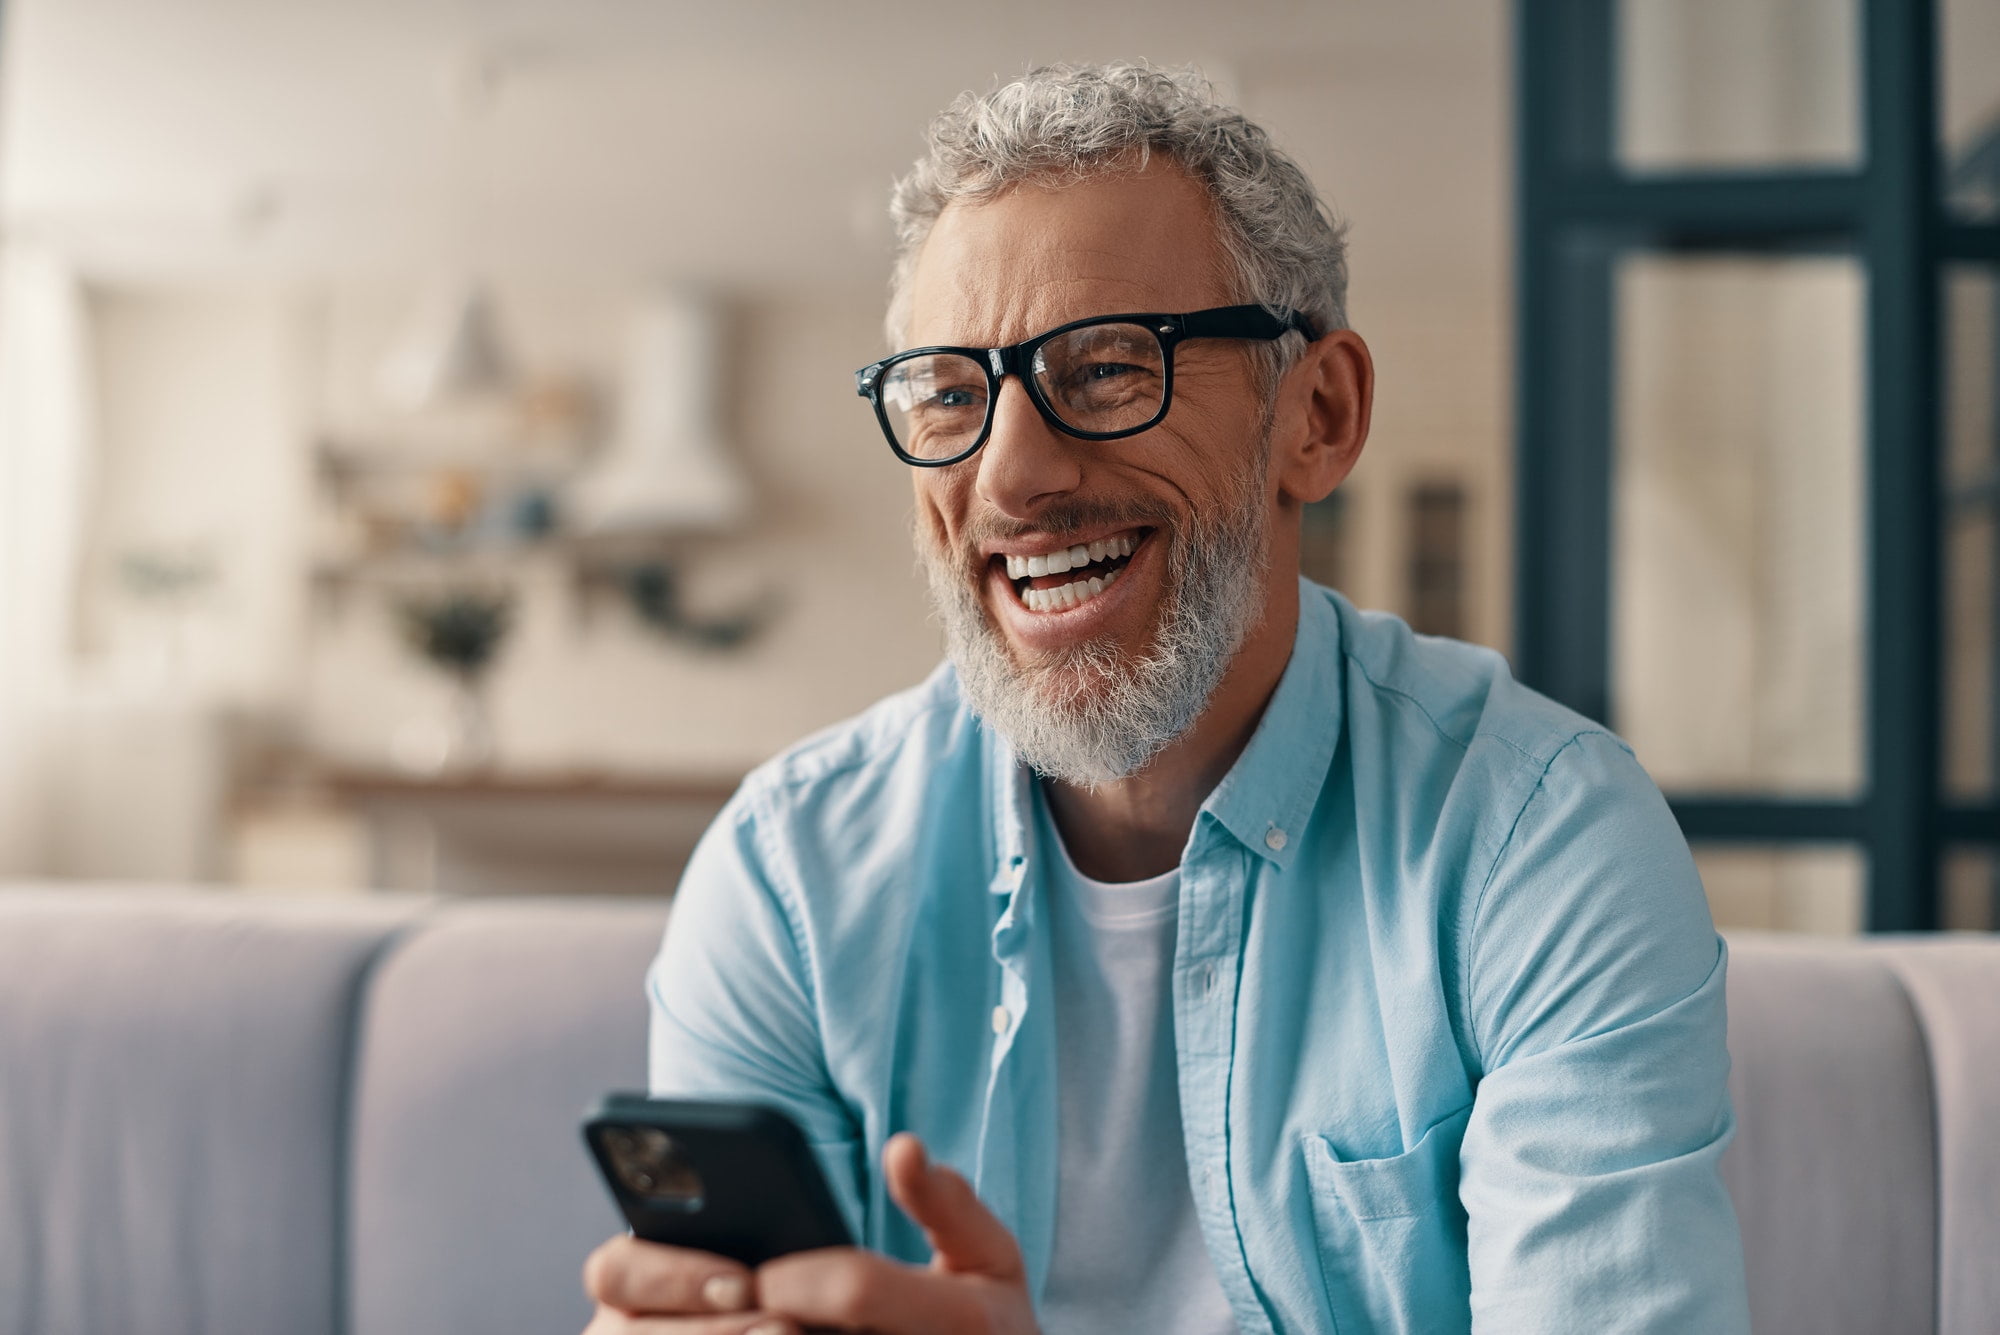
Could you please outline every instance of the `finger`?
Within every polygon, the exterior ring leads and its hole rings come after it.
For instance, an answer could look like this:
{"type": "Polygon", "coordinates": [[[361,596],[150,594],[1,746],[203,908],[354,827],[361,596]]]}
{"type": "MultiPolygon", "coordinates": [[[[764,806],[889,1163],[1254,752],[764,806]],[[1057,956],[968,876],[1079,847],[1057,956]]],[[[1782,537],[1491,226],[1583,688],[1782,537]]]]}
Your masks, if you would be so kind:
{"type": "Polygon", "coordinates": [[[604,1305],[628,1313],[661,1314],[744,1311],[752,1307],[755,1299],[754,1277],[744,1265],[714,1254],[646,1242],[628,1235],[611,1239],[596,1249],[585,1262],[583,1278],[586,1295],[604,1305]]]}
{"type": "Polygon", "coordinates": [[[970,1184],[952,1168],[930,1162],[921,1140],[906,1131],[891,1138],[884,1150],[885,1177],[892,1198],[924,1231],[940,1268],[959,1273],[978,1273],[1013,1282],[1023,1278],[1024,1265],[1019,1246],[1005,1225],[984,1206],[970,1184]]]}
{"type": "Polygon", "coordinates": [[[636,1316],[600,1305],[583,1335],[800,1335],[799,1328],[791,1321],[760,1312],[707,1316],[636,1316]]]}
{"type": "Polygon", "coordinates": [[[916,1332],[984,1330],[988,1327],[986,1297],[976,1290],[986,1281],[906,1265],[866,1249],[844,1247],[789,1254],[765,1264],[756,1272],[760,1301],[764,1309],[790,1318],[802,1326],[868,1330],[881,1335],[916,1332]]]}

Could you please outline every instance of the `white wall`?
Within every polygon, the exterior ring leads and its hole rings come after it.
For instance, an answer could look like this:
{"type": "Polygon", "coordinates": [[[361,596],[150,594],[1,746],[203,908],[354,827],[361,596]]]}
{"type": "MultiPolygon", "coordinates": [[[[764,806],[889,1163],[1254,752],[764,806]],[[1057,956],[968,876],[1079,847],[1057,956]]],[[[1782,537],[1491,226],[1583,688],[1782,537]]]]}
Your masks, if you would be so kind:
{"type": "Polygon", "coordinates": [[[1374,444],[1353,481],[1352,594],[1375,606],[1404,601],[1403,505],[1410,487],[1441,472],[1467,481],[1472,499],[1472,634],[1504,644],[1507,618],[1507,48],[1500,6],[1249,1],[1224,13],[1199,0],[1149,6],[1142,41],[1125,13],[1046,5],[966,14],[966,39],[943,54],[884,5],[506,7],[306,5],[253,13],[230,0],[195,0],[169,13],[136,0],[40,0],[8,7],[0,146],[0,217],[12,236],[36,238],[87,275],[104,429],[66,444],[63,465],[94,476],[78,579],[17,565],[14,576],[64,609],[53,669],[81,699],[69,728],[103,730],[105,710],[165,698],[209,718],[188,736],[218,737],[229,713],[295,719],[307,740],[343,766],[383,765],[399,728],[443,709],[443,685],[399,645],[378,585],[310,579],[314,441],[392,432],[370,395],[372,368],[414,297],[444,270],[469,263],[494,281],[506,330],[528,367],[610,382],[628,296],[656,280],[696,281],[719,292],[733,319],[734,425],[758,498],[750,530],[690,552],[691,591],[713,608],[771,589],[784,609],[763,638],[735,656],[660,642],[602,590],[580,596],[557,559],[525,562],[522,616],[493,681],[501,762],[519,768],[729,773],[923,675],[940,652],[907,542],[908,483],[851,391],[851,369],[879,352],[887,183],[915,154],[923,121],[957,91],[1051,58],[1197,60],[1292,149],[1353,226],[1353,319],[1376,350],[1380,381],[1374,444]],[[189,603],[170,654],[165,616],[131,596],[115,572],[133,547],[209,554],[223,579],[189,603]],[[746,369],[784,365],[788,392],[750,390],[746,369]]]}
{"type": "Polygon", "coordinates": [[[75,654],[79,672],[100,679],[158,686],[161,691],[249,705],[282,706],[293,700],[302,640],[304,590],[299,575],[304,548],[308,470],[301,334],[297,301],[286,292],[243,285],[123,286],[95,288],[89,305],[98,403],[94,480],[83,550],[75,654]],[[215,578],[178,601],[146,596],[134,588],[123,567],[134,558],[207,564],[215,578]]]}
{"type": "MultiPolygon", "coordinates": [[[[727,416],[756,492],[754,519],[743,534],[688,546],[689,597],[712,611],[774,593],[781,608],[766,633],[738,652],[705,651],[665,639],[638,622],[609,588],[578,594],[560,555],[524,562],[519,621],[494,674],[493,697],[501,764],[534,769],[603,769],[729,774],[743,770],[790,742],[922,677],[938,660],[942,641],[928,617],[908,538],[911,484],[851,387],[851,372],[879,349],[879,313],[872,293],[737,303],[731,310],[727,416]]],[[[446,685],[398,643],[383,590],[363,586],[320,606],[307,684],[309,732],[317,746],[350,765],[385,764],[398,727],[442,709],[446,685]]],[[[608,375],[624,304],[613,294],[552,296],[524,288],[506,305],[512,325],[539,328],[538,359],[608,375]]],[[[337,369],[332,380],[359,398],[366,378],[337,369]]],[[[351,419],[363,415],[350,403],[329,405],[328,416],[351,419]]],[[[359,350],[370,341],[335,333],[334,344],[359,350]]]]}
{"type": "Polygon", "coordinates": [[[50,711],[59,703],[67,683],[74,608],[72,596],[90,459],[92,393],[85,302],[73,270],[59,253],[15,241],[0,248],[0,874],[40,871],[48,861],[50,711]]]}

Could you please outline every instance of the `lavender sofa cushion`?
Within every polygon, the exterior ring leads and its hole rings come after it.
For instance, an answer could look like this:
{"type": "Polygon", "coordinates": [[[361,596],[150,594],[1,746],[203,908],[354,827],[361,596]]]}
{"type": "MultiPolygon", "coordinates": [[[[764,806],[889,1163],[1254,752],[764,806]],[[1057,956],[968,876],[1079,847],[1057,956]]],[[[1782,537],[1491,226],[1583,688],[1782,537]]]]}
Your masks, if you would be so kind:
{"type": "Polygon", "coordinates": [[[374,977],[364,1011],[353,1156],[351,1307],[353,1335],[525,1335],[581,1330],[590,1316],[579,1281],[588,1250],[623,1227],[583,1150],[578,1125],[585,1108],[607,1089],[646,1086],[644,974],[665,925],[665,903],[462,901],[442,910],[384,961],[374,977]]]}
{"type": "Polygon", "coordinates": [[[0,892],[0,1332],[45,1335],[270,1335],[332,1335],[339,1330],[341,1173],[354,1002],[372,958],[413,916],[411,902],[381,899],[280,903],[238,895],[145,891],[119,893],[53,887],[0,892]]]}

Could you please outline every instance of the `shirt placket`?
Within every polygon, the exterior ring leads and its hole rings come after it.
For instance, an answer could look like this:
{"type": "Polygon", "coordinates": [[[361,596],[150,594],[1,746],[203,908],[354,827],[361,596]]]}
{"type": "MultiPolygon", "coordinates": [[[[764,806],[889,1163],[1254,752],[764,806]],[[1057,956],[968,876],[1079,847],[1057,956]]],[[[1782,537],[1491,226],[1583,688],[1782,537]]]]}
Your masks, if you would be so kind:
{"type": "Polygon", "coordinates": [[[1272,1331],[1252,1281],[1234,1203],[1229,1171],[1229,1086],[1233,1057],[1243,909],[1253,858],[1216,827],[1205,823],[1182,863],[1180,914],[1174,968],[1175,1041],[1181,1112],[1191,1186],[1199,1222],[1224,1292],[1245,1331],[1272,1331]]]}
{"type": "Polygon", "coordinates": [[[999,863],[988,891],[1006,900],[992,932],[991,951],[997,974],[997,1000],[988,1017],[992,1038],[978,1149],[975,1187],[983,1202],[1013,1229],[1022,1248],[1037,1300],[1046,1277],[1053,1234],[1054,1141],[1056,1126],[1053,1082],[1053,1028],[1046,997],[1031,1006],[1031,991],[1045,986],[1036,964],[1046,942],[1037,942],[1033,907],[1038,869],[1030,863],[1025,818],[1026,776],[1009,774],[999,825],[999,863]]]}

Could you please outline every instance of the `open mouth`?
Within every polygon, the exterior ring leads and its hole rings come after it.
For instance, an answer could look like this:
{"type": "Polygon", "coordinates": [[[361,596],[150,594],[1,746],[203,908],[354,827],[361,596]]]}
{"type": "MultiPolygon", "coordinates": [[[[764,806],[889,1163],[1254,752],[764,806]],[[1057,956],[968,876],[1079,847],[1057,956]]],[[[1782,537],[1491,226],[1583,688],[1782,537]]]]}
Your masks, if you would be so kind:
{"type": "Polygon", "coordinates": [[[1097,597],[1115,582],[1136,551],[1150,535],[1151,529],[1136,529],[1101,539],[1030,555],[996,555],[992,560],[1003,565],[1019,600],[1030,612],[1051,613],[1075,609],[1097,597]]]}

